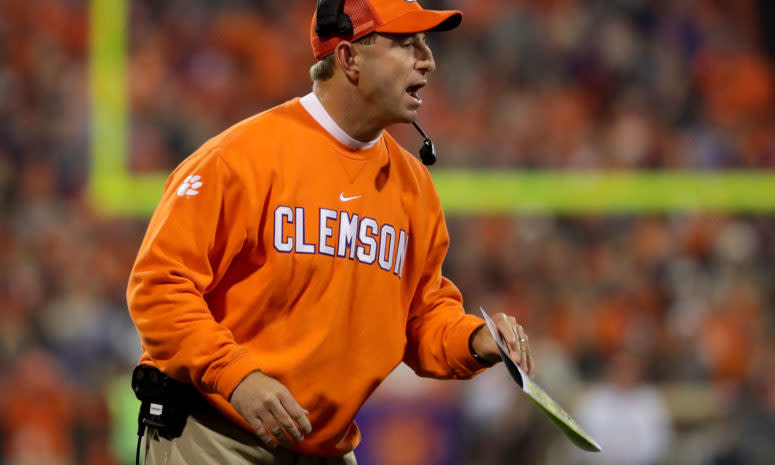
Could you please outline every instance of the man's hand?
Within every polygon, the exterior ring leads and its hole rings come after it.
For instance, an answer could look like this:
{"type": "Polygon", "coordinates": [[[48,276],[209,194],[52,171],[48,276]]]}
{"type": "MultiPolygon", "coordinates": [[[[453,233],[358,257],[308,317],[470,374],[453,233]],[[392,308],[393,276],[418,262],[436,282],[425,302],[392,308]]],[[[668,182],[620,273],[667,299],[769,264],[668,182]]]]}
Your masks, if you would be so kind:
{"type": "MultiPolygon", "coordinates": [[[[522,368],[525,373],[532,378],[534,375],[534,369],[531,350],[530,349],[528,339],[523,327],[517,323],[516,319],[503,313],[496,313],[492,318],[507,347],[511,359],[522,368]]],[[[472,349],[482,358],[487,361],[494,363],[500,360],[500,355],[496,343],[486,325],[476,330],[472,342],[472,349]]]]}
{"type": "Polygon", "coordinates": [[[311,433],[311,425],[307,417],[309,412],[301,407],[293,397],[286,387],[276,380],[258,371],[254,371],[246,376],[233,391],[230,401],[234,408],[251,426],[262,441],[270,448],[276,448],[280,444],[286,447],[291,446],[293,441],[299,442],[303,440],[305,434],[311,433]]]}

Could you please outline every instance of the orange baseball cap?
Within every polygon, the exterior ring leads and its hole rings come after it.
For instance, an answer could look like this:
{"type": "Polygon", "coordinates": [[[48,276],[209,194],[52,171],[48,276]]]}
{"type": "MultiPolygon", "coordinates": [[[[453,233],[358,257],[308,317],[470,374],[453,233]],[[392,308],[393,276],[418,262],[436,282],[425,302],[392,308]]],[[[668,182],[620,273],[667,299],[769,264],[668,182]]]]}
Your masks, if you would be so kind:
{"type": "Polygon", "coordinates": [[[455,28],[462,22],[462,12],[457,10],[427,10],[422,8],[416,0],[345,0],[344,7],[344,13],[350,17],[353,27],[351,33],[333,35],[321,39],[315,32],[317,19],[315,14],[311,20],[310,41],[315,58],[320,59],[332,53],[340,40],[355,41],[373,32],[379,32],[401,34],[409,34],[428,31],[447,31],[455,28]]]}

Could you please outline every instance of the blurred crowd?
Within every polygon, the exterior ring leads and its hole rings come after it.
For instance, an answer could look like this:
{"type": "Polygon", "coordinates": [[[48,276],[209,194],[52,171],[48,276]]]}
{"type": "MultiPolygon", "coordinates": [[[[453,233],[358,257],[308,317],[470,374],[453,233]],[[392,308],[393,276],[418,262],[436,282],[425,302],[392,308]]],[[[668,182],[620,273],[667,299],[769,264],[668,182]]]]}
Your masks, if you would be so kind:
{"type": "MultiPolygon", "coordinates": [[[[452,384],[465,446],[455,463],[475,465],[523,464],[634,464],[761,465],[775,462],[775,446],[769,438],[775,424],[775,376],[774,307],[775,216],[709,214],[633,215],[603,216],[473,216],[448,218],[452,244],[444,272],[459,285],[470,309],[512,312],[527,328],[538,359],[538,380],[600,440],[607,454],[592,457],[574,452],[499,371],[492,370],[471,382],[452,384]]],[[[438,144],[441,167],[574,170],[675,169],[679,170],[770,169],[775,165],[775,84],[772,52],[756,2],[696,0],[424,0],[423,6],[464,9],[465,19],[459,31],[430,37],[439,68],[423,94],[422,124],[438,144]]],[[[126,278],[148,219],[97,217],[84,196],[90,162],[88,2],[81,0],[0,0],[0,265],[0,465],[132,464],[133,429],[124,431],[113,394],[139,357],[139,340],[125,309],[126,278]]],[[[130,167],[135,171],[169,171],[204,141],[236,121],[309,90],[309,21],[315,2],[256,0],[131,0],[129,10],[130,167]]],[[[408,148],[422,144],[415,134],[400,126],[395,132],[408,148]]]]}
{"type": "MultiPolygon", "coordinates": [[[[499,168],[604,169],[645,169],[718,170],[736,168],[767,168],[775,165],[775,92],[772,62],[764,52],[761,20],[753,1],[537,0],[428,0],[424,5],[465,10],[464,24],[452,34],[433,34],[430,41],[439,65],[430,86],[422,91],[424,102],[421,119],[438,144],[446,166],[499,168]]],[[[308,92],[310,82],[304,70],[313,62],[308,42],[311,2],[231,1],[220,2],[132,1],[131,99],[133,111],[133,161],[138,169],[168,168],[200,144],[203,134],[213,134],[229,124],[281,101],[308,92]]],[[[414,136],[405,143],[420,145],[414,136]]]]}
{"type": "MultiPolygon", "coordinates": [[[[576,405],[580,420],[612,452],[623,447],[627,456],[588,457],[580,463],[610,464],[691,463],[760,464],[773,463],[775,449],[768,439],[754,443],[753,437],[766,438],[775,418],[775,345],[773,341],[775,292],[771,269],[775,251],[775,218],[712,215],[620,216],[602,217],[500,217],[456,218],[450,221],[452,240],[458,244],[448,255],[448,274],[457,280],[467,301],[490,311],[512,311],[540,341],[534,348],[538,355],[538,380],[569,405],[576,405]],[[672,423],[653,418],[661,428],[645,425],[652,416],[636,413],[638,402],[624,394],[651,385],[663,386],[662,399],[645,402],[673,412],[672,423]],[[650,438],[637,432],[651,427],[663,449],[650,461],[639,461],[634,455],[638,444],[650,444],[650,438]],[[744,437],[752,442],[743,445],[736,442],[744,427],[752,429],[744,437]],[[670,449],[668,439],[673,429],[683,433],[670,449]],[[686,452],[685,440],[704,438],[686,452]],[[717,461],[716,453],[729,455],[728,461],[717,461]],[[591,388],[586,399],[581,384],[591,388]],[[627,402],[616,401],[616,396],[626,396],[627,402]],[[765,454],[756,461],[750,454],[765,454]]],[[[537,437],[520,445],[520,454],[539,446],[536,453],[545,458],[545,444],[537,437]]],[[[515,427],[494,430],[479,443],[486,450],[492,436],[514,437],[515,427]]],[[[478,391],[475,382],[473,399],[485,396],[494,387],[491,382],[478,391]]],[[[472,415],[498,416],[499,406],[472,415]]],[[[554,456],[550,463],[574,463],[554,456]]],[[[504,421],[517,421],[511,412],[504,421]]],[[[658,409],[648,408],[652,415],[659,415],[658,409]]]]}

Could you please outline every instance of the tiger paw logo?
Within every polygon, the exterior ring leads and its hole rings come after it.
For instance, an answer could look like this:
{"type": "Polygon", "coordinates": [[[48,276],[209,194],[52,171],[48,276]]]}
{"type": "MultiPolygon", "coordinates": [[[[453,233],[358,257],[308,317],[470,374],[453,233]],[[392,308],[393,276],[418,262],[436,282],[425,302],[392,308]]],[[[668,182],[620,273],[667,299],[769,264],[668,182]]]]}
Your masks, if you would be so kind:
{"type": "Polygon", "coordinates": [[[181,197],[184,196],[194,196],[199,193],[198,189],[204,184],[200,180],[202,176],[196,175],[189,175],[184,181],[177,190],[177,196],[181,197]]]}

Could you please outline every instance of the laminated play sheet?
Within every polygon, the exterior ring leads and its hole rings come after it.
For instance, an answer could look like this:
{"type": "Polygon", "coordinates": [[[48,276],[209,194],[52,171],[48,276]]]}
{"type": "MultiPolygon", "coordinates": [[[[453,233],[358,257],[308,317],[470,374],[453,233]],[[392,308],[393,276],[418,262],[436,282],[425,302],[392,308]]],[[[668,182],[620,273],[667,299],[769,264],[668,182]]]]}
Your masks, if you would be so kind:
{"type": "Polygon", "coordinates": [[[497,345],[502,359],[509,372],[516,382],[540,410],[546,414],[555,425],[559,429],[578,447],[588,451],[599,452],[601,448],[598,443],[587,434],[564,409],[563,409],[509,357],[507,348],[495,324],[486,312],[480,307],[482,314],[497,345]]]}

